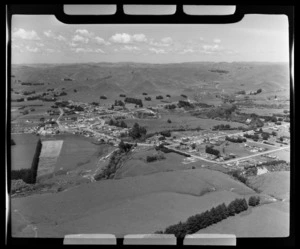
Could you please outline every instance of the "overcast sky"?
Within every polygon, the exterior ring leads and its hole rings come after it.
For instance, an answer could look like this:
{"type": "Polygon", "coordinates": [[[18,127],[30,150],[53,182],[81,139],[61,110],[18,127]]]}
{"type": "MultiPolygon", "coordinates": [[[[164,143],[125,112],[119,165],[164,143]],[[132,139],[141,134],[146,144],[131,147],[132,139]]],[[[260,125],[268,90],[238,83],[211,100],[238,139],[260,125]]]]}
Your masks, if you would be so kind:
{"type": "Polygon", "coordinates": [[[124,62],[122,61],[153,63],[172,63],[202,61],[251,61],[288,62],[288,18],[283,15],[246,15],[241,22],[233,24],[207,24],[203,25],[189,24],[179,25],[175,24],[163,25],[146,24],[140,25],[131,24],[79,25],[69,25],[61,23],[53,16],[48,15],[30,16],[14,15],[12,19],[12,63],[71,63],[94,62],[124,62]]]}

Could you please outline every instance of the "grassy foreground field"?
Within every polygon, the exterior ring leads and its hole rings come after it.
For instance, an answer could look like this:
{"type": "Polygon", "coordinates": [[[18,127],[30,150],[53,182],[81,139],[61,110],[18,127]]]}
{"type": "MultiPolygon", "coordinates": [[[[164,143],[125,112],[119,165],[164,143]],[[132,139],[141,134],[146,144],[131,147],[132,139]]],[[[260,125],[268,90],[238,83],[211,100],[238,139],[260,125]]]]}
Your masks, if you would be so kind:
{"type": "Polygon", "coordinates": [[[83,185],[55,194],[46,194],[12,199],[12,210],[16,210],[24,216],[28,222],[24,222],[17,213],[12,213],[13,220],[18,220],[13,224],[12,232],[14,236],[23,236],[23,229],[29,224],[33,224],[37,227],[38,237],[62,237],[66,234],[75,233],[114,233],[120,236],[126,233],[152,233],[167,226],[186,219],[190,216],[222,203],[227,203],[238,197],[253,195],[255,192],[241,183],[220,172],[213,171],[206,169],[195,169],[170,172],[162,172],[145,176],[129,177],[118,180],[107,180],[83,185]]]}

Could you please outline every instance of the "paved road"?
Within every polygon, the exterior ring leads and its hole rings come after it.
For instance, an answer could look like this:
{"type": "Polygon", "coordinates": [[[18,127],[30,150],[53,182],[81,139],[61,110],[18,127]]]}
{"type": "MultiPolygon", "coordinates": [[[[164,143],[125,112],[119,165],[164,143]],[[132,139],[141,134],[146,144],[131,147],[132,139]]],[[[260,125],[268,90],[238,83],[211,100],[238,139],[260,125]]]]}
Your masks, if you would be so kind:
{"type": "MultiPolygon", "coordinates": [[[[207,159],[200,156],[194,155],[187,152],[182,151],[175,149],[171,147],[169,148],[171,149],[179,152],[183,152],[190,155],[191,157],[198,158],[198,159],[212,163],[221,164],[225,164],[229,163],[246,159],[262,155],[271,153],[282,150],[289,148],[291,147],[289,146],[285,147],[282,147],[275,149],[259,153],[256,154],[243,157],[230,160],[222,162],[219,162],[207,159]]],[[[168,146],[164,146],[167,148],[168,148],[168,146]]]]}
{"type": "Polygon", "coordinates": [[[281,147],[277,149],[267,151],[259,153],[253,155],[247,156],[240,158],[233,159],[228,161],[223,162],[219,162],[222,164],[229,163],[242,160],[258,156],[271,153],[282,150],[289,148],[291,147],[289,146],[285,147],[281,147]]]}
{"type": "MultiPolygon", "coordinates": [[[[244,131],[246,132],[239,132],[231,134],[226,134],[213,137],[210,138],[211,140],[214,139],[227,136],[240,135],[242,135],[248,132],[250,132],[248,131],[244,131]]],[[[277,126],[268,126],[270,127],[266,127],[262,128],[262,130],[272,128],[277,126]]],[[[285,127],[289,125],[290,124],[282,124],[284,125],[280,125],[276,127],[282,127],[280,126],[285,127]]],[[[249,130],[252,131],[254,130],[249,130]]]]}

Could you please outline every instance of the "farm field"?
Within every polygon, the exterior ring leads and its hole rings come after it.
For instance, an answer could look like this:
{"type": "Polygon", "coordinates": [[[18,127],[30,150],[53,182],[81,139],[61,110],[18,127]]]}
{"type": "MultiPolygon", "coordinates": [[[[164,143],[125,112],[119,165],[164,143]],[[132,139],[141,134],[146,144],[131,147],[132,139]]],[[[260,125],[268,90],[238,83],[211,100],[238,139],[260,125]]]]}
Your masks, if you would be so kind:
{"type": "Polygon", "coordinates": [[[39,137],[35,135],[31,134],[13,134],[12,133],[11,138],[15,141],[16,145],[10,146],[11,150],[11,169],[13,170],[17,170],[27,168],[31,168],[32,161],[35,153],[37,141],[38,141],[39,137]]]}
{"type": "Polygon", "coordinates": [[[43,141],[42,143],[42,147],[38,169],[37,175],[39,177],[43,175],[52,173],[54,170],[56,162],[60,154],[62,146],[64,141],[62,140],[55,140],[53,141],[43,141]]]}
{"type": "Polygon", "coordinates": [[[80,167],[82,169],[84,168],[89,169],[94,168],[97,164],[98,158],[107,153],[111,152],[111,146],[107,145],[101,145],[94,144],[92,139],[86,138],[82,136],[74,135],[57,135],[59,136],[45,138],[44,143],[50,141],[51,143],[59,141],[63,141],[63,143],[60,152],[57,156],[56,162],[53,168],[53,172],[60,170],[66,171],[75,170],[80,167]]]}

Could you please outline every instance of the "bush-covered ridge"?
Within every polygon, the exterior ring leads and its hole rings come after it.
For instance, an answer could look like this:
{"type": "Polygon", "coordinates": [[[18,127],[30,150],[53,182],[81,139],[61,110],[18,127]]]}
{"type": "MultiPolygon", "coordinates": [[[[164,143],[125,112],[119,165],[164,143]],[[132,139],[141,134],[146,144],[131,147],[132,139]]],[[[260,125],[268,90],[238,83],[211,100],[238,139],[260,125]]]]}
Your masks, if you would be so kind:
{"type": "Polygon", "coordinates": [[[119,144],[119,149],[113,152],[112,156],[110,158],[108,165],[97,175],[93,178],[97,181],[104,179],[112,179],[114,176],[116,172],[121,166],[125,159],[126,161],[127,157],[127,156],[133,146],[132,144],[124,143],[122,140],[119,144]]]}

